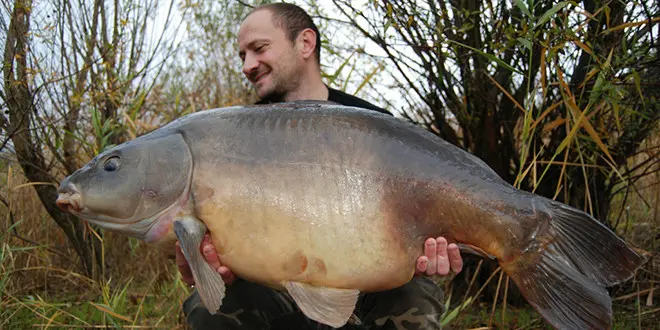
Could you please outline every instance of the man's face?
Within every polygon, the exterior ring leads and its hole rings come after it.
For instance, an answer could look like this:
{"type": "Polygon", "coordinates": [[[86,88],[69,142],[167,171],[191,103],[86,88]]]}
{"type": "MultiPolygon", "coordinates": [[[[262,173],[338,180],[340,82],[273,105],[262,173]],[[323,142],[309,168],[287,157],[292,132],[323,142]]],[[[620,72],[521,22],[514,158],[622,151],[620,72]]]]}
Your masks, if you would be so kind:
{"type": "Polygon", "coordinates": [[[273,23],[271,11],[267,10],[258,10],[247,17],[239,29],[238,36],[239,55],[243,63],[243,72],[256,90],[259,97],[263,99],[269,97],[282,98],[293,90],[299,87],[300,73],[303,67],[302,59],[294,46],[287,37],[284,30],[273,23]]]}

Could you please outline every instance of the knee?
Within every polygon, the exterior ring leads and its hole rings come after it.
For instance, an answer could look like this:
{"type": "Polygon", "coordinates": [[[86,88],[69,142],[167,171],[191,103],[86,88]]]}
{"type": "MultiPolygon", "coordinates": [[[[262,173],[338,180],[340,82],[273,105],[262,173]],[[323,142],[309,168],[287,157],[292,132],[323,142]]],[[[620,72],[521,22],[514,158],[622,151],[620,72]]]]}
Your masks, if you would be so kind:
{"type": "Polygon", "coordinates": [[[187,323],[194,329],[261,329],[268,328],[267,324],[274,318],[290,312],[293,304],[281,294],[272,289],[243,280],[239,279],[226,288],[225,296],[218,314],[211,314],[206,308],[202,302],[198,292],[194,291],[184,302],[182,307],[187,323]]]}
{"type": "Polygon", "coordinates": [[[211,314],[202,302],[199,294],[196,290],[183,302],[182,309],[186,322],[191,328],[196,330],[211,329],[261,329],[262,324],[259,323],[257,318],[245,314],[252,310],[240,302],[241,295],[234,293],[239,286],[227,291],[219,312],[216,314],[211,314]]]}
{"type": "Polygon", "coordinates": [[[389,299],[396,301],[402,305],[416,305],[422,302],[433,307],[438,306],[443,307],[444,293],[441,287],[431,280],[424,277],[417,277],[406,284],[400,287],[384,293],[391,296],[389,299]]]}
{"type": "Polygon", "coordinates": [[[364,320],[379,329],[439,329],[441,318],[444,312],[444,306],[443,301],[444,297],[443,290],[432,281],[426,278],[420,277],[414,279],[405,285],[395,289],[368,295],[363,301],[364,320]]]}
{"type": "Polygon", "coordinates": [[[185,316],[186,317],[187,317],[195,310],[201,308],[205,310],[205,309],[201,301],[201,299],[197,291],[195,289],[190,296],[184,301],[182,306],[182,310],[185,316]]]}

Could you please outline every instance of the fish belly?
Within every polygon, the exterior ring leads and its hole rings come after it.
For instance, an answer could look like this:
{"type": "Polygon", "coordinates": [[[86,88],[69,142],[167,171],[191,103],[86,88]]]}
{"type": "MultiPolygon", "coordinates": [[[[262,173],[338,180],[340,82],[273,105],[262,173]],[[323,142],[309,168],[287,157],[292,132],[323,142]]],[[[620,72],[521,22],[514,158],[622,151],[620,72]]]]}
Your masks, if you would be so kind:
{"type": "Polygon", "coordinates": [[[208,227],[222,263],[227,265],[236,275],[255,282],[277,287],[284,281],[299,281],[321,286],[358,289],[364,292],[385,290],[405,284],[413,275],[415,259],[421,247],[411,247],[381,212],[382,184],[371,175],[358,172],[353,169],[312,164],[272,164],[250,167],[228,164],[219,169],[216,164],[197,170],[193,189],[197,215],[208,227]]]}

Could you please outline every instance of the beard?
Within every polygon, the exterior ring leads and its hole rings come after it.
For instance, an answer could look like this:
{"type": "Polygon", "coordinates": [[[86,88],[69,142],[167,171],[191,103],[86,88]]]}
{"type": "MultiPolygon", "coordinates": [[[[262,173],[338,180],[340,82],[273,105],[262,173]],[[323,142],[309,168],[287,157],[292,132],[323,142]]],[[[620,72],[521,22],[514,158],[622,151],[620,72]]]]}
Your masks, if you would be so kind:
{"type": "Polygon", "coordinates": [[[286,61],[276,68],[270,68],[270,73],[271,85],[265,90],[260,98],[264,101],[269,103],[284,102],[289,94],[300,89],[300,83],[303,79],[303,67],[302,63],[295,63],[292,61],[286,61]]]}

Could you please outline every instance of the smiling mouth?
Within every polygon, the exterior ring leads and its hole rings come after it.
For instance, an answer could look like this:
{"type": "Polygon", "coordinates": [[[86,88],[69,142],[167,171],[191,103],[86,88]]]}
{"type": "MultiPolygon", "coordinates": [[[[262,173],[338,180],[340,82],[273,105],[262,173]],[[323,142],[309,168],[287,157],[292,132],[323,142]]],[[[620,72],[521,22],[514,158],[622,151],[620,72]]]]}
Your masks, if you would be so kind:
{"type": "Polygon", "coordinates": [[[263,72],[261,73],[260,73],[254,77],[253,82],[253,83],[257,84],[256,83],[260,82],[263,78],[269,74],[268,72],[263,72]]]}

